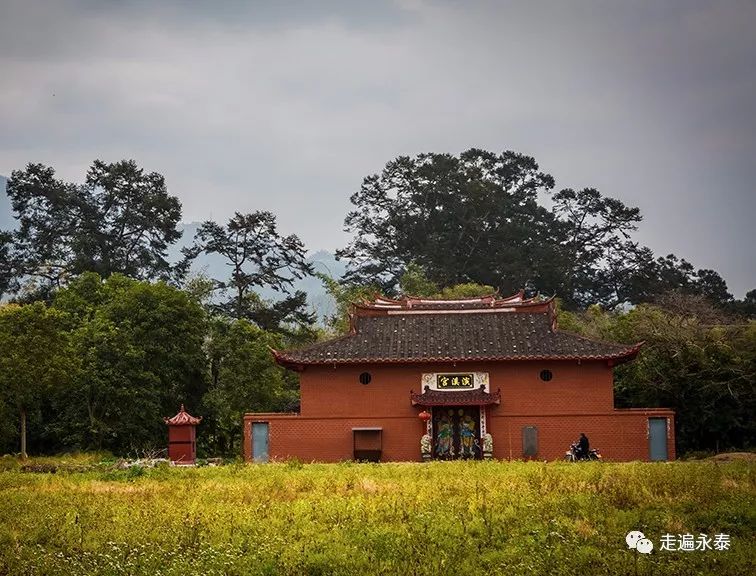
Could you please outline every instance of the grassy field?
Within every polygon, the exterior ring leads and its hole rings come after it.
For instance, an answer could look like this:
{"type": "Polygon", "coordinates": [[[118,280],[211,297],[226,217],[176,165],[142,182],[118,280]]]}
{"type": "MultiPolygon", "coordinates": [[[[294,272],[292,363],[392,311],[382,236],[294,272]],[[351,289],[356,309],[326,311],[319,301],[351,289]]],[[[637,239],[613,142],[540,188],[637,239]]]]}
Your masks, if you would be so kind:
{"type": "Polygon", "coordinates": [[[39,469],[58,465],[57,473],[23,472],[14,461],[5,460],[0,473],[0,574],[46,575],[121,574],[147,575],[316,574],[451,574],[459,576],[481,574],[639,574],[678,575],[701,574],[754,575],[756,564],[756,465],[752,463],[679,462],[654,464],[474,462],[464,463],[303,465],[296,463],[211,467],[116,470],[81,459],[70,462],[39,460],[32,463],[39,469]],[[658,550],[663,534],[729,534],[730,550],[674,552],[658,550]],[[627,549],[624,535],[631,530],[642,530],[656,547],[648,556],[627,549]]]}

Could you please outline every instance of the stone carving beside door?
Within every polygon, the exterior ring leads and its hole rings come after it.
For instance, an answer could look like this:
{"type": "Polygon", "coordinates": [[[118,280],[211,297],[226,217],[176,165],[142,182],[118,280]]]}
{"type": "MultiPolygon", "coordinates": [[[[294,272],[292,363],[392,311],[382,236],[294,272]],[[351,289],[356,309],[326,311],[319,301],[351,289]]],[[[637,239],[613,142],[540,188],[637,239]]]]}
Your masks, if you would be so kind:
{"type": "Polygon", "coordinates": [[[424,461],[430,460],[432,456],[432,437],[428,434],[424,434],[421,438],[421,445],[420,443],[421,450],[421,454],[424,461]]]}
{"type": "Polygon", "coordinates": [[[482,438],[483,450],[483,455],[484,459],[491,459],[493,455],[493,439],[491,433],[485,433],[482,438]]]}

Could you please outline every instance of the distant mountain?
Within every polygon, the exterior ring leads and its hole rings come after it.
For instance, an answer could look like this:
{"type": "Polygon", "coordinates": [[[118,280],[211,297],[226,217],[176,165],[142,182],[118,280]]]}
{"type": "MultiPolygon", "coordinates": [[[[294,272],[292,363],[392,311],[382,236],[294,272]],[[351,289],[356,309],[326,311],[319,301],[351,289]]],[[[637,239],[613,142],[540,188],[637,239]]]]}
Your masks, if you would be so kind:
{"type": "MultiPolygon", "coordinates": [[[[295,289],[299,289],[305,291],[308,296],[308,301],[313,310],[317,313],[319,319],[323,320],[326,317],[335,313],[336,309],[335,300],[327,293],[319,279],[314,277],[308,277],[295,283],[295,289]]],[[[313,264],[315,271],[324,273],[336,279],[340,279],[346,273],[346,264],[342,261],[338,261],[332,253],[324,250],[320,250],[313,253],[308,257],[308,261],[313,264]]]]}
{"type": "MultiPolygon", "coordinates": [[[[321,320],[335,311],[335,304],[333,300],[326,292],[320,280],[314,277],[309,277],[295,282],[292,291],[301,290],[306,292],[311,307],[321,320]]],[[[230,268],[222,257],[216,254],[209,255],[201,254],[192,265],[191,272],[200,273],[220,281],[228,280],[231,274],[230,268]]],[[[316,271],[325,273],[337,279],[342,277],[346,269],[345,263],[336,260],[333,254],[324,250],[314,251],[307,259],[313,265],[316,271]]],[[[168,249],[168,260],[175,263],[181,259],[181,248],[190,246],[200,223],[183,223],[179,227],[183,233],[181,239],[168,249]]],[[[16,222],[13,216],[9,199],[6,194],[7,177],[0,176],[0,230],[10,230],[16,228],[16,222]]],[[[260,297],[270,300],[280,300],[284,295],[269,288],[259,290],[260,297]]]]}

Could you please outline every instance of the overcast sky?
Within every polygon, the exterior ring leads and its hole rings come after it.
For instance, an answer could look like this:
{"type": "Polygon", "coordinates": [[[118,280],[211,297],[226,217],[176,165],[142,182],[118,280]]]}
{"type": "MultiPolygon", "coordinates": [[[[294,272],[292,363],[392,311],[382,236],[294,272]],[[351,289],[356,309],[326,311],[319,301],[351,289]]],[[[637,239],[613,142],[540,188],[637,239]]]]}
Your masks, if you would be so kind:
{"type": "Polygon", "coordinates": [[[283,233],[297,232],[310,250],[344,246],[343,220],[361,180],[398,155],[432,151],[458,153],[472,146],[497,151],[511,149],[532,155],[557,180],[557,188],[591,186],[630,205],[639,206],[645,218],[637,238],[661,256],[673,252],[700,267],[718,269],[737,298],[756,285],[756,186],[756,1],[573,1],[467,2],[407,0],[383,1],[255,2],[0,0],[0,175],[37,161],[54,166],[63,179],[81,181],[94,158],[112,161],[129,158],[166,176],[170,192],[182,199],[185,221],[228,218],[234,211],[272,210],[283,233]]]}

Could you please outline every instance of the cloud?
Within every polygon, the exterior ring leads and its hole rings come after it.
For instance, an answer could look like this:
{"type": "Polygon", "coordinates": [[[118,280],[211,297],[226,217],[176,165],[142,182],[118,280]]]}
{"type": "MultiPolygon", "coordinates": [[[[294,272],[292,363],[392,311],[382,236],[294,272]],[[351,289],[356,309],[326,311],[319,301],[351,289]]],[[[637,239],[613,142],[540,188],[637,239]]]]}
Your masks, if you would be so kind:
{"type": "Polygon", "coordinates": [[[343,246],[342,220],[363,176],[375,172],[396,155],[433,151],[458,152],[472,146],[498,150],[510,148],[534,155],[560,186],[594,186],[641,209],[647,219],[639,238],[661,254],[675,252],[701,266],[720,270],[738,294],[756,285],[751,255],[738,247],[754,243],[749,218],[754,212],[753,169],[756,47],[749,26],[756,15],[752,3],[664,2],[609,4],[594,2],[330,2],[326,3],[44,2],[10,2],[0,26],[0,174],[37,160],[55,166],[63,178],[80,180],[93,159],[134,158],[147,169],[165,174],[172,192],[182,199],[186,219],[225,218],[236,210],[270,209],[278,214],[282,231],[299,233],[311,249],[343,246]]]}

